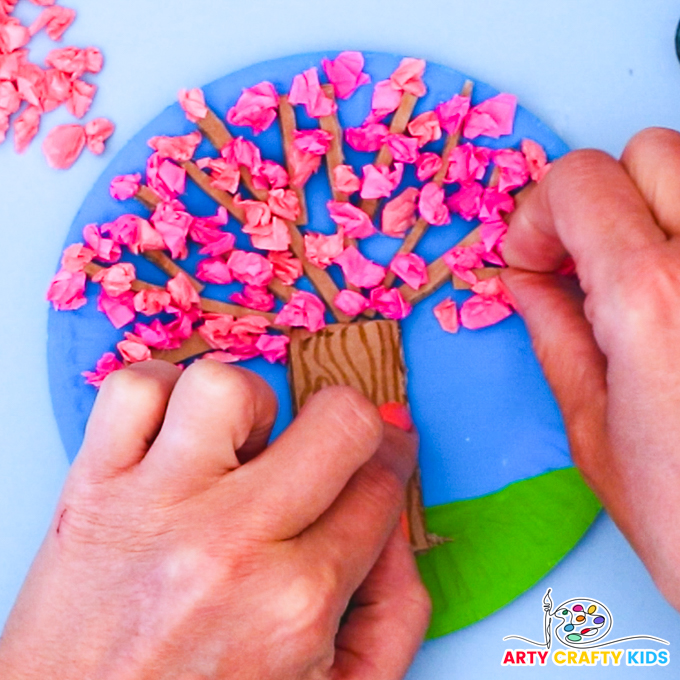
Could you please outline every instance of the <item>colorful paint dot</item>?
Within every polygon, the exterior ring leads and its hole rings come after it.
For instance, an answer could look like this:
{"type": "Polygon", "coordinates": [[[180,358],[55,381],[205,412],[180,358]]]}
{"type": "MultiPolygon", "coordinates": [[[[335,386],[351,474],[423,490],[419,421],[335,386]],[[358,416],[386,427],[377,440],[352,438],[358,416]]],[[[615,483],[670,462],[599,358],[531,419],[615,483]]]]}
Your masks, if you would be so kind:
{"type": "Polygon", "coordinates": [[[599,625],[604,624],[605,620],[605,618],[601,616],[597,616],[599,617],[594,618],[593,622],[595,625],[599,625]]]}
{"type": "Polygon", "coordinates": [[[568,615],[569,613],[569,611],[568,610],[564,610],[560,613],[564,616],[568,615]]]}
{"type": "Polygon", "coordinates": [[[576,612],[582,612],[583,610],[583,606],[579,604],[573,607],[573,611],[576,612]]]}
{"type": "Polygon", "coordinates": [[[590,628],[584,628],[586,629],[581,630],[581,634],[584,635],[588,634],[591,630],[590,628]]]}
{"type": "Polygon", "coordinates": [[[587,613],[591,615],[595,613],[597,611],[597,607],[594,605],[592,605],[588,608],[587,613]]]}
{"type": "Polygon", "coordinates": [[[567,624],[564,628],[565,631],[567,632],[571,632],[574,630],[574,626],[571,624],[567,624]]]}
{"type": "Polygon", "coordinates": [[[581,635],[577,634],[571,634],[567,636],[567,640],[574,642],[578,642],[582,639],[581,635]]]}
{"type": "Polygon", "coordinates": [[[584,622],[586,619],[586,617],[581,615],[582,616],[577,616],[576,619],[577,622],[580,623],[584,622]]]}

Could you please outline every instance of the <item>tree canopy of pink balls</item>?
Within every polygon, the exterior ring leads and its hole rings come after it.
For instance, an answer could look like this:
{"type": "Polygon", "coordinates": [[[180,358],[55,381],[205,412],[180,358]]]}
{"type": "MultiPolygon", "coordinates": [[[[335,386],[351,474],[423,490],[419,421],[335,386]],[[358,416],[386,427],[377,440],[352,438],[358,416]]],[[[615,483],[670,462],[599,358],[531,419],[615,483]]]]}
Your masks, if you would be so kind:
{"type": "Polygon", "coordinates": [[[68,246],[47,295],[56,310],[75,310],[86,304],[88,280],[99,286],[97,306],[117,329],[125,329],[115,352],[107,352],[85,378],[97,387],[106,375],[126,364],[149,359],[199,338],[206,348],[200,358],[232,363],[262,356],[268,362],[287,362],[291,328],[320,332],[329,320],[358,322],[367,318],[405,319],[419,299],[418,291],[431,291],[433,266],[410,248],[401,248],[386,267],[363,255],[360,242],[377,234],[405,242],[418,221],[434,229],[450,224],[453,214],[476,224],[476,240],[454,245],[441,256],[449,277],[463,282],[473,293],[461,306],[448,297],[433,308],[443,332],[455,333],[462,327],[473,330],[498,323],[513,313],[513,303],[496,272],[505,266],[502,255],[507,216],[514,208],[514,193],[531,181],[541,181],[550,167],[543,148],[533,140],[523,139],[519,148],[493,149],[474,143],[481,136],[500,138],[513,132],[517,98],[503,93],[472,106],[471,96],[461,93],[410,119],[403,132],[395,132],[389,121],[408,94],[420,99],[426,92],[424,60],[405,58],[388,79],[373,84],[360,52],[345,52],[295,76],[286,100],[293,107],[303,107],[310,118],[328,121],[358,88],[372,87],[371,110],[361,126],[342,130],[340,143],[360,152],[388,152],[389,164],[369,163],[357,168],[344,163],[331,166],[328,155],[336,138],[323,126],[294,130],[285,166],[263,157],[258,145],[238,135],[238,127],[249,127],[256,135],[270,128],[281,116],[281,95],[270,81],[248,87],[219,120],[232,135],[214,156],[195,157],[212,113],[200,89],[180,91],[179,104],[197,129],[185,135],[152,137],[146,172],[117,176],[110,185],[111,196],[123,203],[150,192],[154,197],[153,212],[146,218],[126,213],[109,223],[86,225],[81,242],[68,246]],[[305,182],[322,168],[325,159],[333,196],[326,209],[337,230],[329,235],[302,225],[305,182]],[[138,256],[161,253],[178,267],[164,287],[140,284],[134,264],[119,261],[125,249],[138,256]],[[182,199],[191,176],[192,166],[225,201],[211,218],[192,216],[182,199]],[[204,284],[240,284],[229,300],[235,313],[215,313],[200,294],[204,284]],[[327,291],[297,290],[296,282],[311,271],[325,277],[332,268],[345,282],[329,300],[327,291]],[[193,242],[202,257],[192,273],[181,268],[193,242]],[[455,136],[457,141],[446,157],[430,149],[432,143],[455,136]],[[402,188],[404,169],[411,164],[420,185],[402,188]],[[235,232],[238,227],[249,237],[252,250],[237,249],[235,232]],[[381,203],[380,213],[364,209],[370,201],[381,203]],[[495,182],[483,182],[494,170],[495,182]]]}

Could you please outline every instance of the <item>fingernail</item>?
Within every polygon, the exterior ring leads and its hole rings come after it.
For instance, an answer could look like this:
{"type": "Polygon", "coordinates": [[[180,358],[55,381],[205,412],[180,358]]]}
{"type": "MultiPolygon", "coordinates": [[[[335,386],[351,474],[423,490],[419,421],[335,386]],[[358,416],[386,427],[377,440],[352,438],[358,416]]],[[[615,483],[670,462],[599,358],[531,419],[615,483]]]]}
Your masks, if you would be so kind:
{"type": "Polygon", "coordinates": [[[400,524],[401,530],[403,534],[407,541],[411,541],[411,535],[409,518],[407,512],[404,510],[400,516],[400,524]]]}
{"type": "Polygon", "coordinates": [[[402,430],[408,432],[413,432],[413,422],[408,407],[397,402],[388,402],[379,407],[379,413],[384,422],[389,423],[402,430]]]}

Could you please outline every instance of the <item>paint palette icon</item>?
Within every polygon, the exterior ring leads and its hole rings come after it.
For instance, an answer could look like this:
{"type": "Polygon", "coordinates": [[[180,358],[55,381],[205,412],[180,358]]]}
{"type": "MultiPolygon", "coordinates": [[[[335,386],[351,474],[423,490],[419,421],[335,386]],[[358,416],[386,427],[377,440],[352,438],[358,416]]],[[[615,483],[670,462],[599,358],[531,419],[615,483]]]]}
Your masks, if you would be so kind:
{"type": "Polygon", "coordinates": [[[559,605],[555,610],[554,615],[556,620],[555,635],[565,646],[578,647],[595,643],[605,638],[611,629],[613,621],[611,613],[606,606],[595,600],[573,599],[559,605]]]}

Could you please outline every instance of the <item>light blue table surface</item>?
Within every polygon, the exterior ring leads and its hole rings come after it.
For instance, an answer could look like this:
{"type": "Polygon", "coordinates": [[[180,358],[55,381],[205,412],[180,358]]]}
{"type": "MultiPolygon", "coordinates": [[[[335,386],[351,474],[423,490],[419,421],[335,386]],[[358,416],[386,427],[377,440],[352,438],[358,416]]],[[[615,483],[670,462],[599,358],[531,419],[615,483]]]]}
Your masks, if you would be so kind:
{"type": "MultiPolygon", "coordinates": [[[[198,86],[252,63],[289,54],[326,49],[370,49],[426,58],[458,69],[497,88],[517,94],[522,104],[555,130],[573,148],[595,146],[617,155],[634,132],[652,124],[680,129],[680,68],[672,46],[680,5],[670,0],[476,0],[464,3],[453,0],[343,0],[240,0],[163,0],[80,0],[67,3],[80,13],[64,44],[101,46],[107,67],[95,80],[101,89],[91,113],[110,117],[119,126],[103,158],[85,155],[69,173],[49,171],[39,147],[48,128],[71,119],[65,112],[51,113],[39,137],[23,157],[16,156],[8,143],[0,147],[0,377],[0,623],[4,621],[47,526],[68,469],[52,413],[47,384],[45,291],[54,270],[67,229],[95,178],[130,137],[174,99],[179,88],[198,86]]],[[[638,559],[610,520],[602,515],[579,546],[542,583],[502,611],[469,629],[425,645],[411,670],[409,680],[474,679],[512,677],[677,677],[675,650],[680,646],[680,617],[662,600],[638,559]],[[670,640],[672,664],[666,668],[501,669],[504,635],[520,634],[535,638],[541,635],[541,598],[549,585],[557,602],[588,595],[605,603],[614,612],[616,637],[643,632],[670,640]]],[[[52,45],[38,38],[32,55],[40,59],[52,45]]],[[[20,16],[32,17],[38,8],[20,0],[20,16]]]]}

